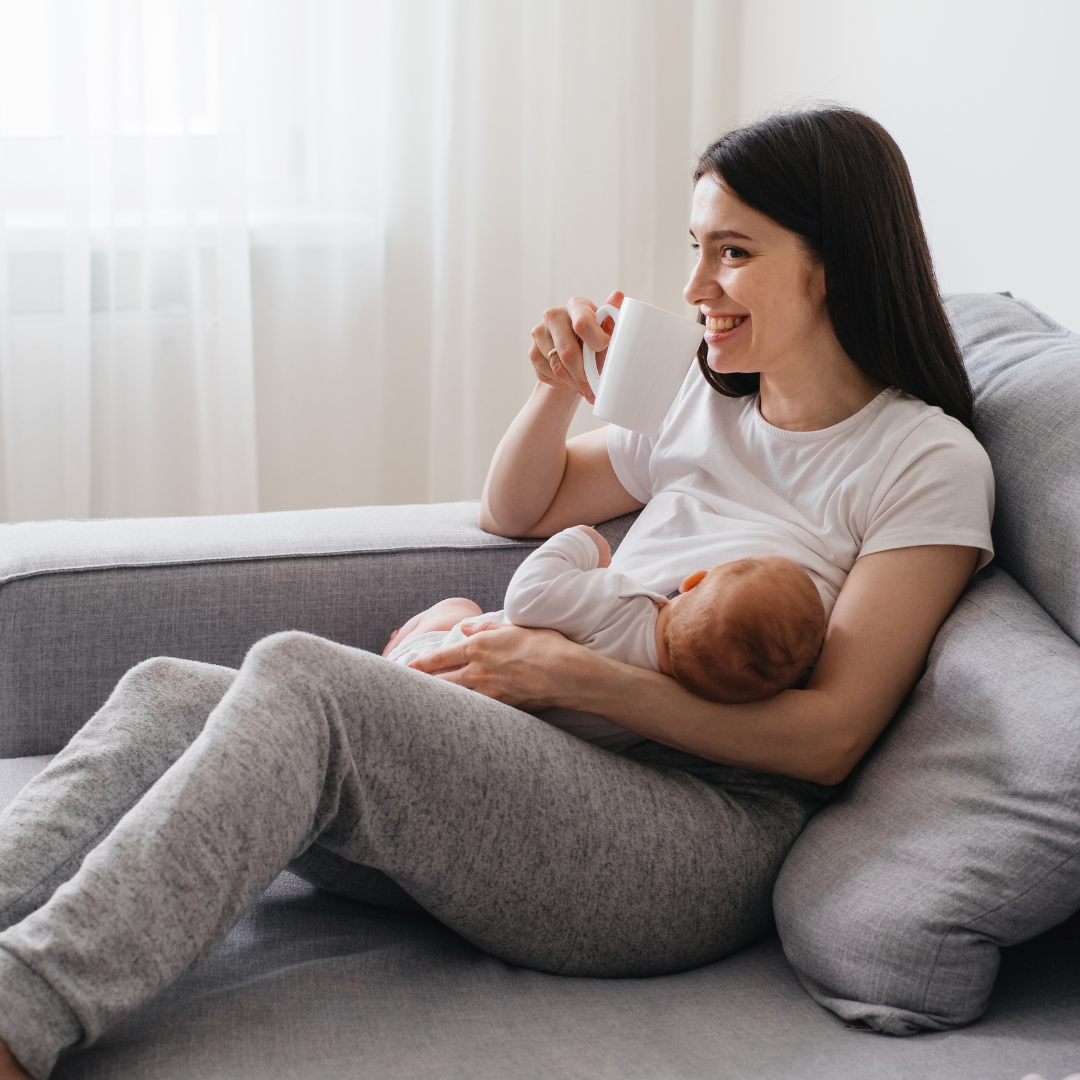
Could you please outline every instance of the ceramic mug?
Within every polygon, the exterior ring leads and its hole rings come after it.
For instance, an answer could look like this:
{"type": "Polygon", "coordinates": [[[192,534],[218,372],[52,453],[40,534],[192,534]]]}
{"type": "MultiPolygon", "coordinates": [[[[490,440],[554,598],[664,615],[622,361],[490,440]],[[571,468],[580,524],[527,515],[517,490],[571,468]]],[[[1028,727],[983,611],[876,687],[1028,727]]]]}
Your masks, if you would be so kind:
{"type": "Polygon", "coordinates": [[[627,297],[620,308],[610,305],[601,306],[595,314],[600,326],[609,315],[616,323],[607,351],[602,373],[598,372],[594,351],[583,343],[584,370],[595,397],[594,416],[649,437],[656,434],[682,383],[705,333],[704,326],[663,309],[627,297]]]}

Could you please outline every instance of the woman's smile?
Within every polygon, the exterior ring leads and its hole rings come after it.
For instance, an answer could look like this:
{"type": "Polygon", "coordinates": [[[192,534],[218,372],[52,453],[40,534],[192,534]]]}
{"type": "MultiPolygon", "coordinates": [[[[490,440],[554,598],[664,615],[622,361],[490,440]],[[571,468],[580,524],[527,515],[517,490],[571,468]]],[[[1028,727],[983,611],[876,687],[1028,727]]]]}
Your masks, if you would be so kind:
{"type": "Polygon", "coordinates": [[[706,323],[706,329],[705,340],[708,345],[715,345],[729,341],[737,336],[736,332],[750,320],[749,314],[719,315],[712,315],[702,310],[706,323]]]}

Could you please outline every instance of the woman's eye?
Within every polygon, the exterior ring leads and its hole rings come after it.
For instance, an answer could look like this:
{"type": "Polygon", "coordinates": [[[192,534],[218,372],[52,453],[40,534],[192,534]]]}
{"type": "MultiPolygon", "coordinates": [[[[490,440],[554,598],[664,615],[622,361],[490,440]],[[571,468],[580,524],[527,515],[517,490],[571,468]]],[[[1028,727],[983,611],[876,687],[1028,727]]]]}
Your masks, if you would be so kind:
{"type": "Polygon", "coordinates": [[[732,259],[738,259],[745,258],[748,254],[745,250],[737,247],[729,246],[725,246],[722,250],[722,255],[727,258],[732,259]]]}

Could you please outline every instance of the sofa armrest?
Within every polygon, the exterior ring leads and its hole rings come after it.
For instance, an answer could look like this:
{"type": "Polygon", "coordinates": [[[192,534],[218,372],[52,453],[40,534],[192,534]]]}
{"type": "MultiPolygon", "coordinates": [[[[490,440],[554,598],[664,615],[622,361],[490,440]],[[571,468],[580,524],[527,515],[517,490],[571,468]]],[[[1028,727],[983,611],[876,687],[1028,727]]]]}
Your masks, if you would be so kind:
{"type": "MultiPolygon", "coordinates": [[[[390,632],[411,614],[448,595],[467,595],[487,610],[500,607],[509,577],[536,542],[509,540],[487,534],[476,525],[477,503],[455,503],[423,506],[371,507],[189,518],[37,522],[0,525],[0,758],[55,753],[102,703],[125,670],[150,656],[169,655],[238,667],[253,642],[278,630],[300,629],[367,650],[380,651],[390,632]]],[[[632,519],[626,517],[603,527],[616,544],[632,519]]]]}

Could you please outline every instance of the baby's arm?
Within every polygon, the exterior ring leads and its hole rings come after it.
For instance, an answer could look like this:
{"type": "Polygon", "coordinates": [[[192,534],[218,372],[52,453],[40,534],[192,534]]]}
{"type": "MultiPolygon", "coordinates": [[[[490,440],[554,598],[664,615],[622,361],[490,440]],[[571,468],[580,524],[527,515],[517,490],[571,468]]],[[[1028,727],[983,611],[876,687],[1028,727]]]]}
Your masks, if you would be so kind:
{"type": "Polygon", "coordinates": [[[585,642],[598,630],[607,625],[620,602],[620,590],[626,578],[606,568],[610,565],[610,548],[602,536],[587,526],[577,526],[557,534],[530,555],[516,572],[508,588],[504,604],[507,618],[519,626],[551,628],[578,642],[585,642]]]}
{"type": "Polygon", "coordinates": [[[401,627],[393,632],[382,653],[384,657],[408,638],[422,633],[450,630],[462,620],[483,614],[482,609],[474,602],[465,598],[448,598],[415,615],[401,627]]]}

